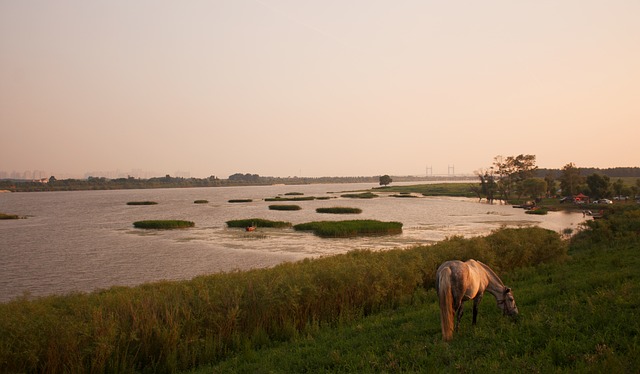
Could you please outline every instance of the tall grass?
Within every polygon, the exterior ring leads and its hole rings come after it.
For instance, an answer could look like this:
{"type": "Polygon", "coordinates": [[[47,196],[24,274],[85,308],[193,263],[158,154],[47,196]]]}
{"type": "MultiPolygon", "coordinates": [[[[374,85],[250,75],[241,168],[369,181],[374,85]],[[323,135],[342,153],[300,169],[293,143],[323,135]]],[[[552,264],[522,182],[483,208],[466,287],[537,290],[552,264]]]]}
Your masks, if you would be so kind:
{"type": "Polygon", "coordinates": [[[0,213],[0,220],[17,219],[21,218],[17,215],[12,214],[0,213]]]}
{"type": "Polygon", "coordinates": [[[191,221],[177,220],[146,220],[142,221],[137,221],[133,223],[133,227],[141,229],[157,229],[161,230],[172,229],[177,229],[193,227],[195,226],[195,223],[191,221]]]}
{"type": "Polygon", "coordinates": [[[144,205],[154,205],[158,204],[157,202],[153,201],[130,201],[132,202],[127,202],[126,204],[131,206],[144,205]]]}
{"type": "Polygon", "coordinates": [[[350,193],[341,195],[341,197],[348,198],[352,198],[369,199],[378,197],[378,195],[371,192],[364,192],[360,193],[350,193]]]}
{"type": "Polygon", "coordinates": [[[317,208],[316,211],[318,213],[339,214],[358,214],[362,213],[362,210],[358,208],[342,207],[327,207],[323,208],[317,208]]]}
{"type": "Polygon", "coordinates": [[[322,237],[333,238],[341,238],[361,236],[393,235],[402,233],[402,223],[398,222],[383,222],[375,220],[348,220],[344,221],[318,221],[294,225],[294,229],[300,231],[313,231],[315,235],[322,237]]]}
{"type": "Polygon", "coordinates": [[[267,206],[270,210],[287,211],[292,211],[299,210],[303,209],[298,205],[282,204],[276,204],[272,205],[267,206]]]}
{"type": "Polygon", "coordinates": [[[258,227],[262,227],[281,228],[291,227],[291,223],[284,221],[275,221],[257,218],[251,218],[249,219],[231,220],[226,222],[227,226],[231,228],[244,228],[252,226],[258,227]]]}

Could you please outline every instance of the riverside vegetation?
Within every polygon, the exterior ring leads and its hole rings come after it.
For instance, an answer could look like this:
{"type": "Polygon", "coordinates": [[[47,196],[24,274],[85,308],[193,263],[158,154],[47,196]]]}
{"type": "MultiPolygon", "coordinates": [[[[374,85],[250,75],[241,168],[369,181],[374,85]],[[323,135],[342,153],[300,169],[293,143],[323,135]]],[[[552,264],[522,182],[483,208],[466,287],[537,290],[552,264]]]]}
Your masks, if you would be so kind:
{"type": "Polygon", "coordinates": [[[638,372],[640,368],[640,321],[637,314],[640,285],[638,248],[640,244],[640,209],[610,209],[602,220],[591,221],[567,243],[557,233],[539,228],[501,229],[487,236],[466,239],[455,236],[432,246],[374,252],[362,251],[280,265],[273,268],[198,277],[188,281],[151,283],[135,287],[116,287],[95,293],[47,297],[31,300],[25,297],[0,305],[0,372],[174,372],[201,367],[203,372],[498,372],[638,372]],[[516,323],[502,317],[493,303],[482,303],[477,328],[464,324],[451,344],[441,341],[438,302],[433,288],[436,270],[441,261],[474,258],[491,265],[514,290],[521,313],[516,323]]]}
{"type": "Polygon", "coordinates": [[[137,221],[133,223],[133,227],[141,229],[154,229],[161,230],[174,229],[178,229],[194,227],[195,223],[191,221],[177,220],[144,220],[142,221],[137,221]]]}

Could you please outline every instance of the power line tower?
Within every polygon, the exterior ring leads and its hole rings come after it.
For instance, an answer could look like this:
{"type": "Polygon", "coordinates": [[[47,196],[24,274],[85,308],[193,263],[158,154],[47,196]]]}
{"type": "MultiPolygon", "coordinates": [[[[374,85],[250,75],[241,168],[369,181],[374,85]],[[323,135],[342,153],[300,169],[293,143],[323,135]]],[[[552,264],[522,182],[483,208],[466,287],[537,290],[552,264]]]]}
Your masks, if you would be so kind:
{"type": "Polygon", "coordinates": [[[448,176],[455,176],[455,166],[453,165],[448,165],[448,176]]]}
{"type": "Polygon", "coordinates": [[[427,166],[426,169],[426,177],[429,177],[433,175],[433,173],[432,166],[427,166]]]}

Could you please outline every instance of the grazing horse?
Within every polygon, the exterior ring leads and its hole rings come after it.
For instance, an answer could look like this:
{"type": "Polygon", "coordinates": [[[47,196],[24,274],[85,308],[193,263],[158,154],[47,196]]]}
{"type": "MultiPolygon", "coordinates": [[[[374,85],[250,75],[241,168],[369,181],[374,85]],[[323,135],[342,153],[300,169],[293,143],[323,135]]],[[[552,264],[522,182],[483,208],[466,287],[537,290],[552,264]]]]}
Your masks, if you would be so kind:
{"type": "Polygon", "coordinates": [[[455,260],[444,262],[438,269],[436,275],[436,289],[439,299],[441,315],[441,326],[444,341],[449,341],[453,338],[454,326],[454,315],[458,316],[455,322],[455,331],[457,331],[463,312],[463,302],[470,299],[474,299],[472,324],[476,325],[478,306],[486,290],[496,297],[498,307],[502,310],[504,315],[514,316],[519,313],[511,289],[505,286],[499,277],[486,265],[481,262],[471,259],[465,262],[455,260]]]}

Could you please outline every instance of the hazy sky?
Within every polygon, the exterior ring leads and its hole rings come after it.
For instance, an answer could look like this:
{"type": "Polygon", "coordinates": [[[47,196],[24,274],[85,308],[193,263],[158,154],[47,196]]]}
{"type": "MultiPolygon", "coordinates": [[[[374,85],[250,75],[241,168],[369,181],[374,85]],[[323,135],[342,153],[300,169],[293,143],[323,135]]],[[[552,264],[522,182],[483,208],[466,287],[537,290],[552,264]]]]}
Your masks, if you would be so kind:
{"type": "Polygon", "coordinates": [[[261,0],[161,1],[42,1],[0,0],[0,171],[42,170],[83,176],[86,171],[144,169],[170,175],[181,169],[196,177],[215,175],[224,178],[237,172],[274,176],[420,175],[428,165],[435,174],[445,174],[454,164],[456,173],[467,173],[491,165],[494,155],[536,154],[539,167],[560,168],[570,162],[586,167],[640,166],[640,0],[433,1],[261,0]]]}

